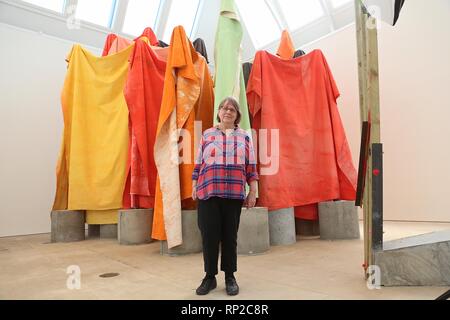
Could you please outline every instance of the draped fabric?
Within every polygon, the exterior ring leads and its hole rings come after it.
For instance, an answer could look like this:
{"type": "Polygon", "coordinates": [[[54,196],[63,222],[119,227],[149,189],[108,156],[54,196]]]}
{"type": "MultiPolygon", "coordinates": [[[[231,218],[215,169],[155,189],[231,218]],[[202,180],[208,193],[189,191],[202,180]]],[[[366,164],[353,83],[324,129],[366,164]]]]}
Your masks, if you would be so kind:
{"type": "Polygon", "coordinates": [[[127,179],[123,196],[123,208],[153,208],[156,182],[156,168],[153,155],[153,148],[162,97],[166,64],[143,39],[136,39],[133,53],[130,59],[130,67],[125,89],[125,96],[129,111],[130,146],[128,151],[127,174],[127,179]]]}
{"type": "Polygon", "coordinates": [[[145,37],[148,39],[150,45],[153,46],[159,46],[159,42],[154,32],[150,27],[146,27],[141,35],[135,39],[133,40],[135,41],[140,38],[145,37]]]}
{"type": "Polygon", "coordinates": [[[290,59],[294,56],[295,50],[295,48],[293,42],[289,33],[287,30],[283,30],[282,32],[280,44],[277,51],[277,55],[281,57],[283,59],[290,59]]]}
{"type": "MultiPolygon", "coordinates": [[[[279,161],[277,169],[274,159],[268,164],[260,162],[260,193],[258,205],[267,207],[271,210],[306,205],[334,199],[354,200],[356,188],[356,171],[353,165],[350,151],[338,110],[336,100],[339,96],[339,92],[323,53],[319,50],[315,50],[308,54],[294,59],[284,60],[265,51],[258,51],[255,57],[247,89],[250,111],[253,116],[253,128],[258,129],[268,129],[267,146],[268,153],[276,156],[277,144],[271,141],[277,132],[279,133],[279,161]]],[[[261,136],[258,143],[261,150],[261,136]]]]}
{"type": "Polygon", "coordinates": [[[303,50],[299,49],[295,51],[293,58],[296,58],[302,56],[306,54],[303,50]]]}
{"type": "Polygon", "coordinates": [[[103,57],[96,57],[79,45],[74,45],[67,59],[68,67],[61,98],[64,121],[64,130],[60,153],[57,165],[57,187],[53,210],[92,210],[109,214],[107,219],[103,219],[103,223],[114,223],[114,219],[108,210],[121,208],[126,174],[127,151],[129,138],[128,127],[128,111],[123,91],[128,73],[128,60],[133,49],[133,45],[115,55],[103,57]]]}
{"type": "Polygon", "coordinates": [[[218,111],[218,106],[223,99],[229,96],[233,97],[240,103],[242,117],[241,118],[240,127],[245,130],[250,130],[250,125],[243,73],[241,65],[241,42],[243,34],[241,23],[237,14],[233,0],[222,0],[220,13],[215,42],[215,66],[214,85],[215,89],[214,116],[214,123],[217,124],[216,118],[218,111]]]}
{"type": "Polygon", "coordinates": [[[314,204],[310,204],[302,206],[298,206],[294,207],[294,212],[295,218],[298,218],[303,220],[307,220],[314,221],[319,219],[318,210],[318,203],[312,203],[314,204]]]}
{"type": "Polygon", "coordinates": [[[113,40],[107,53],[107,55],[112,55],[117,53],[125,49],[134,43],[130,40],[119,36],[116,36],[114,40],[113,40]]]}
{"type": "Polygon", "coordinates": [[[108,34],[108,35],[105,42],[102,54],[102,56],[106,56],[108,55],[114,41],[115,40],[117,39],[117,35],[115,34],[108,34]]]}
{"type": "Polygon", "coordinates": [[[155,34],[151,28],[147,27],[140,36],[134,39],[133,41],[116,35],[117,34],[108,34],[107,38],[104,45],[102,56],[110,55],[121,51],[126,48],[138,39],[142,39],[146,41],[149,45],[154,46],[159,46],[159,42],[155,34]]]}
{"type": "Polygon", "coordinates": [[[191,198],[192,190],[191,176],[194,166],[194,156],[193,151],[194,141],[183,136],[181,153],[186,162],[180,161],[180,151],[178,146],[179,136],[178,129],[185,129],[194,139],[194,122],[195,118],[211,119],[213,102],[212,83],[205,59],[196,52],[186,35],[182,26],[178,26],[173,31],[170,44],[165,75],[163,95],[157,128],[154,149],[155,163],[158,171],[155,196],[155,204],[152,233],[153,238],[167,241],[169,248],[182,244],[181,217],[181,200],[191,198]]]}
{"type": "Polygon", "coordinates": [[[243,67],[243,71],[244,81],[245,86],[246,88],[248,84],[248,80],[251,72],[252,67],[252,63],[248,62],[244,63],[243,62],[242,69],[243,67]]]}
{"type": "Polygon", "coordinates": [[[205,58],[207,63],[209,63],[207,51],[206,45],[203,39],[199,38],[197,38],[193,43],[195,50],[205,58]]]}

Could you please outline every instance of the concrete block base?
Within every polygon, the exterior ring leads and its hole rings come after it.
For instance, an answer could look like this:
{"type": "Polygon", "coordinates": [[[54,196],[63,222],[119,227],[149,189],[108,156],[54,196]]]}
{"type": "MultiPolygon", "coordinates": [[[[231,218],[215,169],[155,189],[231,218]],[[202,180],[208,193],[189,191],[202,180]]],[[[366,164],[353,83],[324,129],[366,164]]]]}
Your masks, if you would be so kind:
{"type": "Polygon", "coordinates": [[[169,249],[168,250],[167,241],[161,241],[161,247],[160,252],[164,255],[175,256],[196,253],[202,252],[202,240],[200,231],[198,227],[197,218],[197,210],[182,210],[182,227],[183,243],[179,246],[169,249]]]}
{"type": "Polygon", "coordinates": [[[269,217],[269,225],[270,245],[274,246],[279,245],[288,245],[296,243],[295,218],[294,213],[294,209],[292,206],[291,208],[281,209],[277,210],[269,211],[268,215],[269,217]]]}
{"type": "Polygon", "coordinates": [[[85,211],[56,210],[51,212],[51,242],[69,242],[80,241],[85,240],[85,211]]]}
{"type": "Polygon", "coordinates": [[[238,254],[243,255],[261,254],[269,250],[270,244],[268,214],[267,208],[258,207],[249,209],[243,208],[241,213],[237,244],[237,250],[238,254]]]}
{"type": "Polygon", "coordinates": [[[100,236],[100,225],[96,225],[90,224],[88,226],[88,238],[92,238],[91,239],[95,238],[99,238],[100,236]]]}
{"type": "Polygon", "coordinates": [[[358,213],[353,201],[329,201],[327,202],[319,203],[319,220],[320,238],[326,240],[351,239],[359,239],[360,237],[358,213]]]}
{"type": "Polygon", "coordinates": [[[383,245],[383,251],[375,252],[374,256],[375,264],[380,268],[381,276],[381,285],[386,286],[450,286],[450,230],[440,231],[386,242],[383,245]]]}
{"type": "Polygon", "coordinates": [[[118,237],[118,225],[116,224],[102,224],[104,225],[100,225],[100,238],[109,239],[117,239],[118,237]]]}
{"type": "Polygon", "coordinates": [[[319,224],[319,220],[307,220],[295,218],[295,220],[296,234],[302,236],[308,237],[319,236],[320,234],[319,224]]]}
{"type": "Polygon", "coordinates": [[[119,244],[124,245],[132,245],[143,244],[151,242],[151,238],[153,215],[153,209],[131,209],[127,210],[119,210],[118,225],[118,238],[119,244]]]}

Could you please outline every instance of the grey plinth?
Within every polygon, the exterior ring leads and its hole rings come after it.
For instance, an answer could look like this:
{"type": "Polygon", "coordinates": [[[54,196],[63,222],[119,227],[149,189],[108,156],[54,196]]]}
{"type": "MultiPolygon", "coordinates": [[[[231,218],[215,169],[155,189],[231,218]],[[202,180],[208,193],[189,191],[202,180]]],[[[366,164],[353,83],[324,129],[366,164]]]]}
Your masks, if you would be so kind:
{"type": "Polygon", "coordinates": [[[245,255],[259,254],[268,251],[270,247],[269,226],[268,208],[257,207],[252,209],[243,208],[241,213],[237,244],[237,250],[238,254],[245,255]]]}
{"type": "Polygon", "coordinates": [[[109,239],[117,239],[118,237],[118,225],[116,224],[104,224],[100,225],[100,238],[109,239]]]}
{"type": "Polygon", "coordinates": [[[383,251],[376,251],[374,254],[375,265],[379,267],[381,278],[381,285],[388,286],[450,286],[450,230],[446,230],[385,242],[383,244],[383,251]]]}
{"type": "Polygon", "coordinates": [[[51,212],[51,242],[69,242],[80,241],[85,240],[85,212],[83,211],[57,210],[51,212]]]}
{"type": "Polygon", "coordinates": [[[330,201],[328,202],[319,203],[319,216],[320,238],[326,240],[351,239],[360,239],[359,220],[357,210],[353,201],[330,201]]]}
{"type": "Polygon", "coordinates": [[[124,245],[132,245],[143,244],[151,242],[151,238],[153,215],[153,209],[131,209],[127,210],[119,210],[118,215],[118,238],[119,244],[124,245]]]}
{"type": "Polygon", "coordinates": [[[268,215],[269,219],[269,227],[270,245],[274,246],[279,245],[290,245],[296,243],[295,219],[294,212],[294,208],[289,208],[281,209],[277,210],[269,211],[268,215]]]}
{"type": "Polygon", "coordinates": [[[297,235],[309,237],[315,236],[319,236],[320,234],[319,224],[319,220],[307,220],[295,218],[296,233],[297,235]]]}
{"type": "Polygon", "coordinates": [[[88,227],[88,238],[99,238],[100,236],[100,225],[89,224],[88,227]]]}
{"type": "Polygon", "coordinates": [[[202,240],[200,231],[198,227],[197,218],[197,210],[182,210],[182,245],[168,249],[167,241],[161,241],[161,254],[166,255],[175,256],[196,253],[202,252],[202,240]]]}

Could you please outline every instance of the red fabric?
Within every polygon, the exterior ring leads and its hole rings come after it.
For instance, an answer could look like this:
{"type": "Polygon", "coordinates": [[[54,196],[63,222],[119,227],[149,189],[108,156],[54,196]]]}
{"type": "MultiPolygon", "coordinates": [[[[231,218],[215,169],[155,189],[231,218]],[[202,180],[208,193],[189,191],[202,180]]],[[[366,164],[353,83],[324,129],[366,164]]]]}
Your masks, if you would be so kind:
{"type": "MultiPolygon", "coordinates": [[[[250,111],[253,117],[253,128],[258,129],[268,129],[268,150],[272,150],[270,129],[279,129],[279,169],[274,175],[267,175],[263,172],[271,165],[260,164],[259,206],[267,206],[269,210],[306,205],[335,199],[354,200],[356,191],[356,171],[353,165],[350,151],[338,110],[336,100],[339,96],[339,92],[325,58],[321,50],[314,50],[308,54],[288,60],[284,60],[265,51],[257,51],[248,83],[247,94],[250,111]]],[[[257,140],[261,145],[261,136],[257,140]]],[[[262,149],[260,144],[258,150],[262,149]]]]}
{"type": "Polygon", "coordinates": [[[105,42],[103,50],[102,56],[106,56],[108,55],[113,42],[117,39],[117,35],[115,34],[108,34],[108,35],[105,42]]]}
{"type": "Polygon", "coordinates": [[[294,208],[295,219],[296,218],[306,220],[310,220],[314,221],[319,219],[318,212],[318,205],[316,202],[315,204],[311,204],[302,206],[298,206],[294,208]]]}
{"type": "Polygon", "coordinates": [[[135,41],[140,38],[143,37],[147,37],[147,38],[152,46],[159,46],[159,42],[153,30],[149,27],[145,28],[142,34],[142,35],[135,39],[133,40],[135,41]]]}
{"type": "Polygon", "coordinates": [[[124,208],[152,208],[154,204],[155,189],[156,181],[156,168],[153,156],[153,146],[155,142],[156,129],[158,120],[163,90],[166,62],[162,61],[144,41],[140,40],[136,40],[133,54],[130,60],[130,68],[125,89],[125,96],[129,110],[130,141],[128,163],[127,167],[128,173],[126,184],[123,197],[123,204],[124,208]]]}

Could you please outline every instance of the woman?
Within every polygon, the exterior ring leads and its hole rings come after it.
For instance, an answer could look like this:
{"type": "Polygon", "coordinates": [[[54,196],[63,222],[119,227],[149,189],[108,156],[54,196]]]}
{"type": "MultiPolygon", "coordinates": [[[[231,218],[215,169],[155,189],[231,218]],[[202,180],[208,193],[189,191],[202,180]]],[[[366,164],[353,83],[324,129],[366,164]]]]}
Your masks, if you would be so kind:
{"type": "Polygon", "coordinates": [[[237,295],[240,290],[233,273],[237,271],[237,236],[242,206],[245,200],[247,207],[254,207],[256,200],[256,187],[258,178],[251,140],[247,132],[238,127],[241,116],[238,102],[233,97],[229,97],[220,102],[217,118],[219,125],[204,131],[200,143],[195,168],[192,175],[193,185],[192,199],[198,199],[198,225],[202,236],[204,267],[206,275],[195,292],[199,295],[205,295],[217,286],[216,279],[219,249],[219,243],[221,243],[221,270],[225,272],[226,291],[228,295],[237,295]],[[250,186],[249,195],[245,197],[245,186],[247,182],[250,186]]]}

